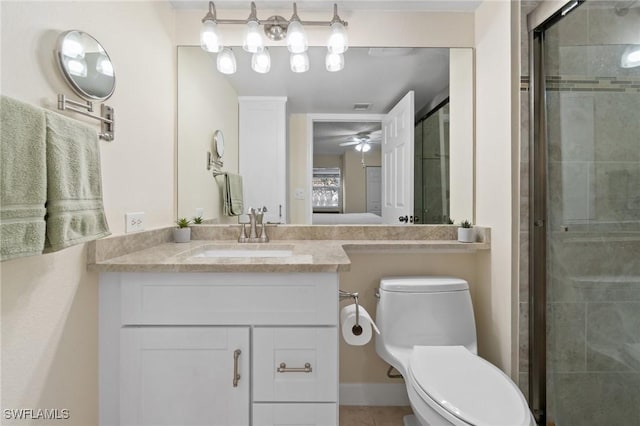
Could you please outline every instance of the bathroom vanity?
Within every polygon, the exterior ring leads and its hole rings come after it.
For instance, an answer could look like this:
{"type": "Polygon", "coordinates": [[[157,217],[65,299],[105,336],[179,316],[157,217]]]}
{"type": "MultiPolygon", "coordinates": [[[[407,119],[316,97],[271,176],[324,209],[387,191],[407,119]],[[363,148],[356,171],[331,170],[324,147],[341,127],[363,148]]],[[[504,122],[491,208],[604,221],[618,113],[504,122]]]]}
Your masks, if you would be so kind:
{"type": "Polygon", "coordinates": [[[240,229],[236,226],[194,228],[195,240],[184,244],[171,243],[171,228],[99,240],[88,247],[89,269],[99,272],[100,425],[283,425],[288,424],[337,425],[339,396],[338,355],[339,273],[349,270],[350,260],[345,250],[411,250],[461,253],[489,249],[488,229],[479,242],[468,244],[455,242],[455,227],[436,227],[416,237],[415,230],[401,227],[275,227],[269,244],[237,244],[232,239],[240,229]],[[338,239],[345,236],[358,236],[352,240],[338,239]]]}
{"type": "Polygon", "coordinates": [[[125,273],[101,273],[100,285],[101,424],[170,425],[248,425],[303,424],[332,425],[337,423],[338,371],[337,299],[338,285],[337,273],[125,273]]]}

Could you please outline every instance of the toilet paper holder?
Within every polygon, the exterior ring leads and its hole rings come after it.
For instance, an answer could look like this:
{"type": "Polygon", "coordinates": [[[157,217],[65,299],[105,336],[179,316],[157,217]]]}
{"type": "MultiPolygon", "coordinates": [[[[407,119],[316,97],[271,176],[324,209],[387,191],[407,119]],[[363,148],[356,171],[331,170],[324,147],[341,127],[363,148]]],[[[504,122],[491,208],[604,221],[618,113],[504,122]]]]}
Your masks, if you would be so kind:
{"type": "Polygon", "coordinates": [[[356,311],[355,324],[352,328],[352,333],[356,336],[362,335],[363,330],[360,325],[359,318],[359,305],[358,301],[359,293],[357,292],[349,292],[341,290],[337,290],[339,291],[339,298],[340,300],[349,298],[353,299],[356,307],[356,311]]]}

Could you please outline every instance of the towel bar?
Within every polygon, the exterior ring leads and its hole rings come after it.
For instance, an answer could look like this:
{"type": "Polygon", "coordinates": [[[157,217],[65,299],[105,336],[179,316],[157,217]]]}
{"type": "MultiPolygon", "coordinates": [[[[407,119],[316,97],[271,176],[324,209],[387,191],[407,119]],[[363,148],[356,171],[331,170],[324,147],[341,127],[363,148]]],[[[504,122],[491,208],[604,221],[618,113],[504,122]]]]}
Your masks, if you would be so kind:
{"type": "Polygon", "coordinates": [[[65,94],[58,94],[58,110],[69,110],[80,114],[101,121],[101,131],[98,135],[100,139],[110,142],[114,140],[114,129],[115,123],[114,112],[114,108],[101,103],[101,116],[90,114],[93,110],[93,104],[90,100],[85,103],[78,102],[67,98],[65,94]],[[88,111],[84,111],[75,107],[83,108],[88,111]]]}

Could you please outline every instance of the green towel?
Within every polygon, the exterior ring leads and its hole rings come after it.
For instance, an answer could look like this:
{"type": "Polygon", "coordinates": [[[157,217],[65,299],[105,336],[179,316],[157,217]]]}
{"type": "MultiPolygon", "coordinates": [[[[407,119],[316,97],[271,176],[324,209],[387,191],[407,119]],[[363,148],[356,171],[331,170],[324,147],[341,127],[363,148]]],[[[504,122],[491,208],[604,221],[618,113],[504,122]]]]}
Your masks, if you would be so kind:
{"type": "Polygon", "coordinates": [[[45,252],[51,252],[110,235],[103,207],[101,180],[99,143],[96,129],[80,122],[52,112],[46,111],[47,189],[47,207],[45,252]]]}
{"type": "Polygon", "coordinates": [[[243,212],[243,195],[242,176],[232,173],[224,173],[223,194],[223,213],[227,216],[240,216],[243,212]]]}
{"type": "Polygon", "coordinates": [[[6,260],[11,258],[41,254],[44,248],[45,236],[46,169],[45,150],[45,115],[43,109],[3,96],[0,100],[0,251],[0,260],[6,260]]]}

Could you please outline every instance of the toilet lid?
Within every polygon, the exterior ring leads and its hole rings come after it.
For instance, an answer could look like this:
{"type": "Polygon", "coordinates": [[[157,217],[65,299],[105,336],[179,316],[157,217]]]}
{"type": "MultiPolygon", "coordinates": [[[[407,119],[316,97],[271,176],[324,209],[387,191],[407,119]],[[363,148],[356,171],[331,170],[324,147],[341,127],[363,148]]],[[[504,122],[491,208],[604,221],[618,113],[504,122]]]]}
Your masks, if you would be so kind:
{"type": "Polygon", "coordinates": [[[385,277],[380,280],[380,289],[385,291],[398,292],[423,293],[429,293],[468,290],[468,283],[464,280],[459,278],[443,276],[404,276],[400,277],[385,277]]]}
{"type": "Polygon", "coordinates": [[[530,414],[524,398],[513,382],[499,369],[461,346],[416,346],[412,352],[409,363],[409,372],[417,386],[444,409],[459,419],[476,426],[517,426],[530,424],[530,414]]]}

